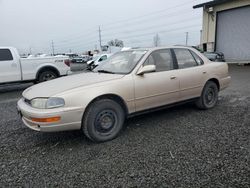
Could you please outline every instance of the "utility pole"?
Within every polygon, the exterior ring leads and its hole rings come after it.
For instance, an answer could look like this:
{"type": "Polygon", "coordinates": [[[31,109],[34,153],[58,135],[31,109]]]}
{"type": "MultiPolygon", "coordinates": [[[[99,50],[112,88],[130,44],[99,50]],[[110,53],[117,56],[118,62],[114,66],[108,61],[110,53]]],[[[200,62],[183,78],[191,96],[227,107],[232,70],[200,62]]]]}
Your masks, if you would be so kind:
{"type": "Polygon", "coordinates": [[[190,33],[186,32],[186,42],[185,44],[187,47],[188,43],[188,34],[190,33]]]}
{"type": "Polygon", "coordinates": [[[200,45],[202,45],[202,34],[203,34],[201,29],[200,32],[200,45]]]}
{"type": "Polygon", "coordinates": [[[102,51],[102,46],[101,33],[101,29],[99,25],[99,31],[98,29],[99,35],[99,41],[100,47],[100,51],[102,51]]]}
{"type": "Polygon", "coordinates": [[[55,54],[54,51],[54,44],[53,39],[51,44],[52,50],[52,54],[54,55],[55,54]]]}

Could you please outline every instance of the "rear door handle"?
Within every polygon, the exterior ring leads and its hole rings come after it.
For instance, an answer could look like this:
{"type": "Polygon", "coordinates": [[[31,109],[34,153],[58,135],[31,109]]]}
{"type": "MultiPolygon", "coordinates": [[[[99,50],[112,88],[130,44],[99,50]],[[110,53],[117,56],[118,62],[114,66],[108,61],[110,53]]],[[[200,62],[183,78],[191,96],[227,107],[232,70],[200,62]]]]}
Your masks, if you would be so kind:
{"type": "Polygon", "coordinates": [[[208,72],[204,71],[203,70],[203,74],[206,74],[208,72]]]}
{"type": "Polygon", "coordinates": [[[172,80],[177,78],[175,77],[177,76],[171,76],[170,79],[172,79],[172,80]]]}

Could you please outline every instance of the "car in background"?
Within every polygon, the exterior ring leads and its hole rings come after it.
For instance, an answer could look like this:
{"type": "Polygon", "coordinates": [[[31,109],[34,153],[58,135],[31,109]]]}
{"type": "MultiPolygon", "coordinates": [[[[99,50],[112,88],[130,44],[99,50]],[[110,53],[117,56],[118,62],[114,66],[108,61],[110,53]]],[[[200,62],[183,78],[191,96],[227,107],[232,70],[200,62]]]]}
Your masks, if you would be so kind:
{"type": "Polygon", "coordinates": [[[32,86],[24,91],[21,98],[18,102],[18,110],[25,125],[31,129],[38,131],[50,132],[72,130],[80,130],[90,139],[97,142],[102,142],[110,140],[118,136],[124,125],[125,119],[135,115],[170,106],[184,102],[193,101],[199,109],[211,109],[217,104],[219,91],[225,89],[229,84],[231,79],[228,73],[228,67],[227,63],[217,62],[212,62],[206,58],[203,54],[192,48],[176,46],[170,47],[146,48],[134,49],[118,52],[113,55],[101,63],[92,71],[61,78],[47,82],[32,86]]]}
{"type": "Polygon", "coordinates": [[[198,47],[196,46],[190,46],[193,48],[204,54],[204,56],[206,56],[210,61],[219,62],[225,62],[224,55],[222,52],[210,52],[204,51],[198,47]]]}
{"type": "Polygon", "coordinates": [[[67,75],[71,74],[70,67],[70,61],[68,56],[30,56],[27,58],[20,58],[19,54],[16,48],[12,47],[0,47],[0,84],[3,84],[17,82],[42,82],[54,79],[58,77],[67,75]]]}
{"type": "Polygon", "coordinates": [[[94,55],[92,60],[89,60],[87,63],[87,69],[90,70],[94,69],[95,67],[99,65],[99,63],[108,59],[112,54],[96,54],[98,55],[94,55]]]}
{"type": "Polygon", "coordinates": [[[76,56],[71,56],[70,58],[72,63],[87,63],[90,59],[91,61],[92,57],[87,55],[74,55],[76,56]]]}
{"type": "Polygon", "coordinates": [[[222,52],[203,52],[203,53],[210,61],[219,62],[225,62],[224,55],[222,52]]]}

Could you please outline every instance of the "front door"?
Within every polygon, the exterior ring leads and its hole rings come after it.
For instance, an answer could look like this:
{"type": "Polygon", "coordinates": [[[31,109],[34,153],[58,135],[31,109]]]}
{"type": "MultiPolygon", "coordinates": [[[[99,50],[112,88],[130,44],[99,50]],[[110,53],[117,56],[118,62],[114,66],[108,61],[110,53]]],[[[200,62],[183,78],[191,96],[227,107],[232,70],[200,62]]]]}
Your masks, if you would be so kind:
{"type": "Polygon", "coordinates": [[[139,111],[161,106],[172,103],[178,101],[179,97],[179,79],[176,74],[176,70],[174,68],[173,60],[172,55],[170,49],[166,49],[162,50],[157,50],[151,53],[145,62],[143,66],[148,65],[156,65],[156,71],[151,73],[146,73],[142,75],[136,75],[134,79],[135,83],[135,97],[136,111],[139,111]]]}

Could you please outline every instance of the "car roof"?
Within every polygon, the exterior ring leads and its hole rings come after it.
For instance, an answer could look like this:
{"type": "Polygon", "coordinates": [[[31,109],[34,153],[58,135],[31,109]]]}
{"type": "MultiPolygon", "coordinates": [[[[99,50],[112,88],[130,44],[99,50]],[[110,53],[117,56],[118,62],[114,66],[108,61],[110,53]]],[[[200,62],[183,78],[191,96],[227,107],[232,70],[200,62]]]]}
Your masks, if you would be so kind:
{"type": "Polygon", "coordinates": [[[123,50],[126,51],[138,51],[136,50],[140,51],[144,50],[147,51],[151,51],[165,49],[174,48],[189,49],[194,49],[193,47],[187,46],[176,45],[174,46],[170,46],[154,47],[141,47],[131,48],[127,50],[123,50]]]}

